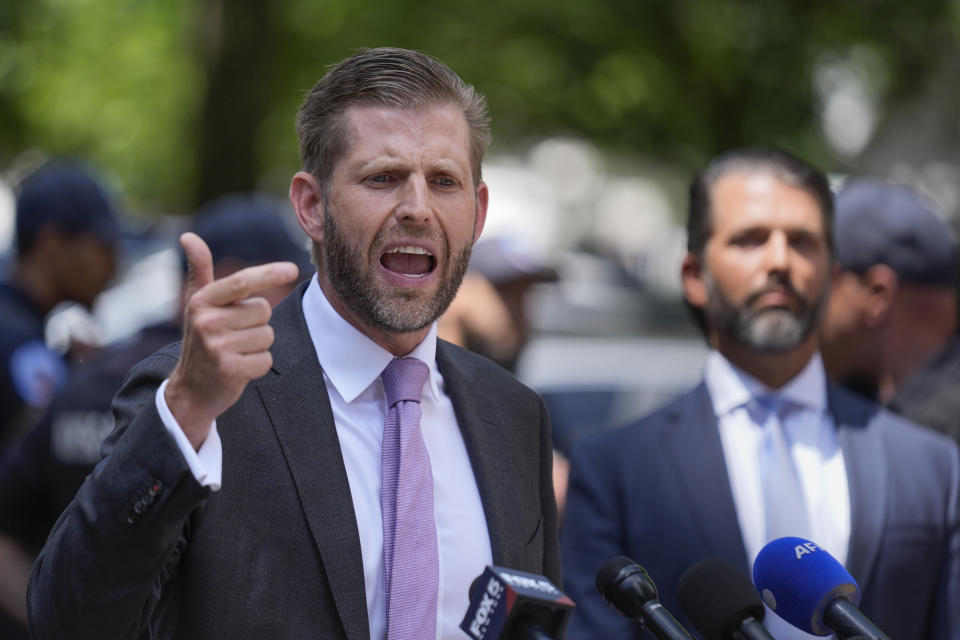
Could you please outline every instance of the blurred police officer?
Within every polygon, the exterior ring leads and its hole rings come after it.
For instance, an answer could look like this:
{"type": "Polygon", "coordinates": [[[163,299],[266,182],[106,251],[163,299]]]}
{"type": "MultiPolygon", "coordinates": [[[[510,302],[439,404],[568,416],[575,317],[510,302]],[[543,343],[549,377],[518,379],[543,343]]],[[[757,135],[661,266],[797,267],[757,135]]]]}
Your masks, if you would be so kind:
{"type": "Polygon", "coordinates": [[[44,322],[48,313],[60,302],[71,301],[89,306],[113,276],[115,269],[114,247],[120,232],[113,206],[103,188],[84,169],[66,164],[54,164],[44,167],[26,180],[17,198],[16,225],[17,253],[7,278],[0,285],[0,452],[5,452],[36,420],[66,379],[66,367],[61,357],[47,348],[44,341],[44,322]]]}
{"type": "Polygon", "coordinates": [[[847,386],[894,409],[917,422],[960,438],[960,344],[957,340],[957,243],[950,228],[929,203],[906,187],[869,179],[852,180],[837,196],[835,230],[838,273],[821,330],[824,362],[829,374],[847,386]]]}
{"type": "MultiPolygon", "coordinates": [[[[39,423],[0,468],[0,638],[26,637],[26,589],[33,560],[59,515],[70,502],[83,481],[99,460],[100,444],[114,427],[111,402],[131,366],[167,345],[180,339],[182,330],[179,318],[144,328],[138,335],[106,349],[93,360],[72,372],[65,388],[55,398],[39,423]]],[[[289,260],[307,268],[309,257],[304,247],[298,246],[289,233],[275,203],[263,197],[248,195],[231,195],[219,199],[197,214],[194,230],[210,247],[217,277],[222,277],[248,266],[276,261],[289,260]]],[[[262,294],[274,305],[295,286],[291,284],[262,294]]]]}

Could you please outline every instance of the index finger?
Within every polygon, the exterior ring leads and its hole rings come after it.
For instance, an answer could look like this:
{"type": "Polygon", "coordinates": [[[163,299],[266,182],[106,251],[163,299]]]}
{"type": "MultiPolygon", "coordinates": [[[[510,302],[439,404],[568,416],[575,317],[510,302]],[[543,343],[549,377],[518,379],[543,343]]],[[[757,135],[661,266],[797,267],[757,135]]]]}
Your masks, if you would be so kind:
{"type": "Polygon", "coordinates": [[[294,281],[298,274],[298,268],[293,262],[273,262],[266,264],[248,267],[206,285],[199,293],[205,301],[214,306],[224,306],[238,302],[258,293],[276,286],[290,283],[294,281]]]}
{"type": "Polygon", "coordinates": [[[213,272],[212,255],[204,240],[194,233],[188,232],[181,235],[180,240],[187,263],[187,280],[186,299],[190,297],[204,286],[213,281],[213,272]]]}

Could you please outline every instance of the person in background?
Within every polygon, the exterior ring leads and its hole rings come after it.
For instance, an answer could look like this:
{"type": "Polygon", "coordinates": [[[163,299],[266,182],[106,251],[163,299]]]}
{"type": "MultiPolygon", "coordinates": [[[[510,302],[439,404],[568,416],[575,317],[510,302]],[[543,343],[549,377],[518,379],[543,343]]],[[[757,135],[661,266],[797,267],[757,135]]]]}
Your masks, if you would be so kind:
{"type": "MultiPolygon", "coordinates": [[[[562,542],[566,592],[577,604],[568,630],[572,639],[642,638],[647,633],[606,606],[593,585],[598,569],[613,556],[626,555],[643,564],[656,584],[664,606],[692,631],[676,597],[679,579],[692,564],[710,557],[724,558],[749,573],[754,559],[767,542],[786,535],[811,539],[842,562],[862,587],[861,610],[891,637],[901,640],[960,639],[960,456],[956,443],[828,382],[819,351],[818,327],[834,271],[831,242],[833,198],[825,175],[797,157],[775,148],[733,149],[711,161],[692,183],[688,213],[688,250],[681,268],[684,297],[710,347],[702,384],[639,422],[583,439],[573,452],[562,542]]],[[[768,611],[764,624],[778,640],[812,638],[768,611]]]]}
{"type": "MultiPolygon", "coordinates": [[[[71,372],[65,388],[57,395],[41,419],[5,462],[0,463],[0,639],[27,638],[26,595],[30,571],[36,556],[61,512],[65,509],[100,458],[100,445],[113,428],[112,401],[131,366],[181,337],[181,308],[176,318],[143,328],[138,334],[104,349],[98,356],[71,372]]],[[[206,242],[211,251],[215,274],[222,277],[250,266],[286,259],[304,267],[310,264],[307,251],[293,240],[276,204],[263,196],[238,194],[221,197],[197,213],[192,230],[206,242]]],[[[273,306],[293,289],[290,283],[263,294],[273,306]]]]}
{"type": "Polygon", "coordinates": [[[833,287],[821,331],[823,357],[828,374],[851,389],[885,405],[912,420],[960,439],[960,341],[958,337],[957,242],[951,229],[929,203],[907,187],[863,178],[851,180],[837,196],[835,227],[836,259],[840,270],[833,287]]]}
{"type": "Polygon", "coordinates": [[[113,403],[117,427],[104,444],[104,457],[57,522],[35,564],[28,591],[28,620],[33,638],[363,638],[405,640],[459,638],[471,583],[489,563],[560,579],[556,508],[552,490],[550,421],[542,400],[496,364],[436,338],[436,321],[454,297],[486,218],[488,190],[480,171],[490,129],[483,98],[448,67],[421,52],[392,48],[362,50],[331,68],[306,96],[297,118],[303,169],[291,178],[290,197],[301,227],[310,239],[316,273],[272,310],[258,292],[296,279],[297,268],[286,261],[253,267],[215,280],[208,247],[194,233],[181,236],[190,271],[183,343],[162,350],[134,367],[113,403]]]}
{"type": "Polygon", "coordinates": [[[43,410],[67,379],[67,365],[62,357],[48,348],[44,340],[45,318],[56,305],[69,301],[89,307],[115,274],[115,251],[120,233],[116,212],[106,192],[85,169],[73,164],[58,161],[40,168],[20,185],[16,201],[16,254],[9,273],[0,284],[0,458],[36,423],[43,410]]]}
{"type": "Polygon", "coordinates": [[[535,284],[555,281],[557,276],[528,241],[519,236],[505,234],[479,240],[474,248],[463,284],[448,309],[439,320],[439,330],[441,337],[492,360],[514,373],[518,360],[530,336],[530,324],[527,311],[529,291],[535,284]]]}
{"type": "MultiPolygon", "coordinates": [[[[558,275],[538,254],[528,241],[516,235],[502,235],[479,240],[474,248],[467,273],[455,298],[447,310],[438,320],[438,333],[439,337],[486,357],[513,373],[530,336],[530,324],[528,316],[528,293],[535,284],[555,281],[558,275]]],[[[553,454],[553,484],[559,519],[563,516],[569,467],[569,462],[564,453],[555,448],[553,454]]],[[[557,445],[556,430],[553,444],[557,445]]]]}
{"type": "Polygon", "coordinates": [[[443,315],[438,320],[438,336],[443,339],[493,360],[505,368],[515,358],[520,346],[520,335],[505,303],[494,286],[483,274],[468,270],[454,299],[443,315]]]}

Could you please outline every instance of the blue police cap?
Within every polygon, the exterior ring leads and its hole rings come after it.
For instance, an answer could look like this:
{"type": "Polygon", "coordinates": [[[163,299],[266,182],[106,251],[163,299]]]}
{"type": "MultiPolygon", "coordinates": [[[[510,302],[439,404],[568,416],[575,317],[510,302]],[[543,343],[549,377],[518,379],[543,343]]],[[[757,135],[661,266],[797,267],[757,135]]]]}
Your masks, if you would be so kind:
{"type": "Polygon", "coordinates": [[[210,249],[214,264],[224,259],[232,258],[248,264],[258,264],[276,261],[292,261],[302,269],[309,265],[309,256],[305,248],[294,241],[276,203],[270,199],[256,194],[233,194],[219,198],[203,208],[196,214],[193,231],[204,240],[210,249]]]}
{"type": "Polygon", "coordinates": [[[908,187],[888,184],[874,179],[855,179],[844,187],[837,196],[835,211],[835,234],[836,258],[843,269],[860,273],[877,264],[888,265],[904,282],[943,286],[953,286],[957,276],[957,244],[951,229],[926,201],[908,187]]]}
{"type": "Polygon", "coordinates": [[[16,224],[19,235],[32,235],[48,224],[70,233],[90,233],[111,244],[119,240],[121,231],[115,210],[106,192],[86,171],[75,165],[64,163],[55,163],[42,168],[26,179],[20,188],[16,206],[16,224]]]}

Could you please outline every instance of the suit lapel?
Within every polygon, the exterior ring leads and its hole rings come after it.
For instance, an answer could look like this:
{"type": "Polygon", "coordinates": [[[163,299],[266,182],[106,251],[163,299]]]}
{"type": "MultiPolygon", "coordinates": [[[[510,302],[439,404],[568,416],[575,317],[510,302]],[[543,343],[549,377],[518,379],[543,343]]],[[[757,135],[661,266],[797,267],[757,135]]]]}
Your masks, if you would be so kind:
{"type": "Polygon", "coordinates": [[[871,432],[869,426],[879,408],[862,402],[854,402],[833,385],[828,385],[828,398],[838,429],[838,436],[843,453],[849,487],[851,527],[846,566],[861,586],[868,584],[875,567],[884,527],[888,477],[885,451],[881,439],[871,432]]]}
{"type": "Polygon", "coordinates": [[[700,530],[702,543],[709,555],[723,557],[747,569],[748,564],[731,491],[716,419],[706,386],[702,383],[689,393],[689,402],[675,402],[672,407],[673,414],[667,417],[670,423],[663,436],[670,467],[679,470],[679,481],[687,495],[687,503],[697,512],[692,520],[700,530]]]}
{"type": "Polygon", "coordinates": [[[331,591],[347,637],[351,640],[365,640],[369,635],[363,567],[358,531],[348,481],[323,375],[304,321],[300,302],[305,286],[301,286],[275,309],[272,321],[277,337],[271,350],[274,360],[273,375],[260,380],[256,385],[276,433],[292,476],[310,530],[321,557],[331,591]]]}
{"type": "MultiPolygon", "coordinates": [[[[510,530],[511,516],[509,512],[511,499],[505,483],[495,481],[513,475],[502,452],[509,449],[509,443],[490,435],[496,426],[501,423],[497,398],[481,379],[474,377],[468,360],[458,358],[454,348],[442,341],[438,341],[437,352],[438,366],[443,377],[447,393],[450,397],[471,464],[482,502],[489,532],[494,564],[507,564],[506,555],[513,546],[504,536],[510,530]]],[[[494,433],[504,433],[499,430],[494,433]]]]}

